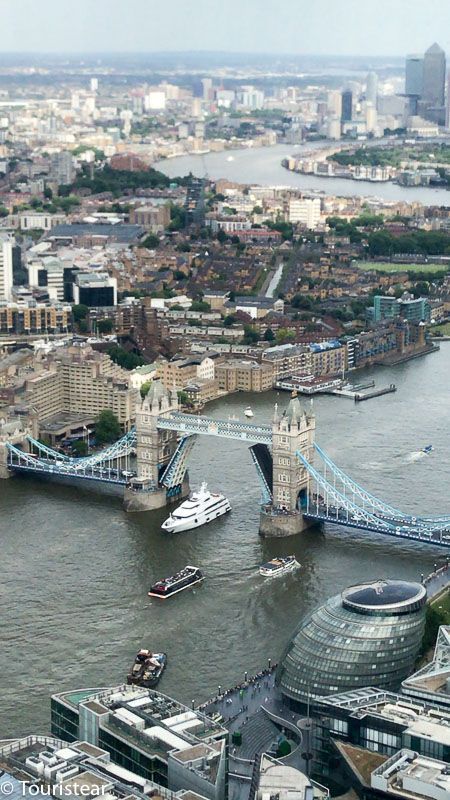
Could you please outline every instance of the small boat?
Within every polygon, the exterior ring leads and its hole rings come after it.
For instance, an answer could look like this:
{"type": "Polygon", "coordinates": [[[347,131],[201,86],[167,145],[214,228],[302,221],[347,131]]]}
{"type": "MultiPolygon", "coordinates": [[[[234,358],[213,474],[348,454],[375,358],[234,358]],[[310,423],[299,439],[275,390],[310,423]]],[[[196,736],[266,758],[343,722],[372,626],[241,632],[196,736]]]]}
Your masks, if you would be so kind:
{"type": "Polygon", "coordinates": [[[164,653],[153,653],[146,649],[141,649],[136,656],[130,671],[127,676],[127,683],[150,688],[155,687],[159,681],[167,664],[167,655],[164,653]]]}
{"type": "Polygon", "coordinates": [[[234,157],[231,155],[229,155],[226,159],[227,162],[230,162],[234,161],[234,157]]]}
{"type": "Polygon", "coordinates": [[[189,565],[174,575],[170,577],[161,580],[154,584],[150,589],[147,596],[163,599],[170,597],[203,581],[204,577],[199,568],[189,565]]]}
{"type": "Polygon", "coordinates": [[[223,494],[215,493],[208,491],[206,482],[203,482],[199,491],[191,493],[188,499],[181,504],[164,522],[161,527],[165,531],[172,533],[187,531],[206,524],[230,511],[231,507],[229,501],[223,494]]]}
{"type": "Polygon", "coordinates": [[[262,576],[267,577],[274,577],[291,571],[300,566],[299,562],[296,560],[295,556],[291,556],[274,558],[260,567],[259,571],[262,576]]]}
{"type": "Polygon", "coordinates": [[[250,406],[248,406],[244,411],[244,415],[249,418],[251,418],[255,415],[254,414],[250,406]]]}
{"type": "Polygon", "coordinates": [[[422,452],[426,454],[430,454],[432,453],[434,449],[432,445],[426,445],[422,450],[422,452]]]}

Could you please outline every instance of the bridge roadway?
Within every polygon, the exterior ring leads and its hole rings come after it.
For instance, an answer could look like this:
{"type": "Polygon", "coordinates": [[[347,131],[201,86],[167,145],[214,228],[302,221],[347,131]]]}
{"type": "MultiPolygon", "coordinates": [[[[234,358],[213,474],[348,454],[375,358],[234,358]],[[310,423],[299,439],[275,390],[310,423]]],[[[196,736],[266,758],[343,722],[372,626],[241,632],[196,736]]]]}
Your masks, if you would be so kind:
{"type": "Polygon", "coordinates": [[[201,416],[196,416],[179,412],[173,412],[165,416],[159,416],[157,422],[158,429],[175,431],[187,434],[202,434],[240,440],[254,444],[258,443],[272,445],[272,427],[243,422],[237,419],[222,420],[201,416]]]}
{"type": "Polygon", "coordinates": [[[11,454],[8,464],[10,468],[16,472],[20,472],[44,475],[51,477],[61,477],[95,481],[118,485],[125,486],[129,479],[120,469],[110,468],[103,466],[87,466],[83,469],[77,468],[73,463],[67,462],[61,462],[57,463],[52,459],[39,459],[22,461],[11,454]]]}
{"type": "Polygon", "coordinates": [[[419,523],[405,523],[404,519],[387,518],[383,515],[378,516],[374,513],[370,514],[370,518],[362,519],[360,514],[345,507],[333,506],[322,503],[314,504],[314,510],[310,507],[303,514],[308,519],[323,523],[327,522],[332,524],[366,530],[409,540],[414,540],[429,544],[450,548],[450,531],[443,528],[427,527],[419,523]]]}

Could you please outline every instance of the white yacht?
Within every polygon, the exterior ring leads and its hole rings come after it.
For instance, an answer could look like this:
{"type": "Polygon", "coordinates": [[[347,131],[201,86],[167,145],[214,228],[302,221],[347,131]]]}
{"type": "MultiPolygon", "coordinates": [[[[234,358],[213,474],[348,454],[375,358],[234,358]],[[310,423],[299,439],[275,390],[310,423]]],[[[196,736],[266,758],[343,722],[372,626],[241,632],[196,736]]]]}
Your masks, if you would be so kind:
{"type": "Polygon", "coordinates": [[[190,530],[203,525],[232,510],[228,499],[222,494],[210,492],[207,487],[207,483],[203,482],[199,491],[192,493],[187,500],[182,503],[165,521],[161,526],[163,530],[170,532],[180,532],[190,530]]]}
{"type": "Polygon", "coordinates": [[[251,418],[255,415],[254,414],[251,407],[249,405],[244,411],[244,415],[249,418],[251,418]]]}

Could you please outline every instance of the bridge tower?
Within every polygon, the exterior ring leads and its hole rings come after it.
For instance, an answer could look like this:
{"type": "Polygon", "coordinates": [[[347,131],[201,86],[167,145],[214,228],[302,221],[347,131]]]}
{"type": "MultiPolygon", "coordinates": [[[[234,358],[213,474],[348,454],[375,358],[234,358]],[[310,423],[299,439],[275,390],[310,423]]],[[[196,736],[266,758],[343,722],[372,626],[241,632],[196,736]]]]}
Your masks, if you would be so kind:
{"type": "Polygon", "coordinates": [[[296,534],[312,525],[303,515],[310,486],[309,474],[296,455],[296,451],[301,451],[308,461],[312,462],[315,431],[315,417],[312,411],[303,409],[297,396],[294,392],[287,408],[280,417],[276,406],[273,420],[273,436],[272,453],[273,465],[272,488],[272,503],[261,510],[260,532],[263,537],[278,537],[296,534]]]}
{"type": "Polygon", "coordinates": [[[137,475],[125,489],[124,502],[127,511],[145,511],[160,508],[189,494],[189,485],[187,474],[183,475],[176,491],[169,491],[161,481],[165,470],[178,448],[177,431],[159,430],[157,426],[157,418],[179,410],[179,403],[176,390],[168,391],[159,380],[154,380],[146,396],[138,405],[136,414],[137,462],[137,475]]]}

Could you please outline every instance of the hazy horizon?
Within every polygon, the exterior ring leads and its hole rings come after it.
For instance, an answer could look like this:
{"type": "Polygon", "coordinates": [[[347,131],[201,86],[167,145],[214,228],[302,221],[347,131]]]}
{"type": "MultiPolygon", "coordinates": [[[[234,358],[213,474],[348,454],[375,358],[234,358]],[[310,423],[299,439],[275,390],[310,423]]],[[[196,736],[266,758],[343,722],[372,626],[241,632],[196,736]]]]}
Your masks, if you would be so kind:
{"type": "Polygon", "coordinates": [[[362,4],[360,0],[318,0],[312,5],[311,0],[228,0],[194,0],[189,4],[184,0],[173,0],[166,7],[155,0],[129,0],[125,3],[114,0],[42,0],[37,8],[35,0],[1,0],[2,54],[76,54],[215,53],[332,57],[375,57],[398,58],[412,52],[422,52],[436,40],[446,51],[450,50],[450,3],[446,0],[434,0],[432,6],[424,7],[422,0],[380,0],[362,4]]]}

